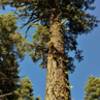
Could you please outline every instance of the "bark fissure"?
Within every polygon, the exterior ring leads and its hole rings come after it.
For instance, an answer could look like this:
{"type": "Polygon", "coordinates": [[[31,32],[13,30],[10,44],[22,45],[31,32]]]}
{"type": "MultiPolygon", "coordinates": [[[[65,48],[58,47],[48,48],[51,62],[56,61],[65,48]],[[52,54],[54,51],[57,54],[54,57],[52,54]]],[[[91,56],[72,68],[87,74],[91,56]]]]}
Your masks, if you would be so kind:
{"type": "Polygon", "coordinates": [[[71,100],[70,97],[70,90],[68,80],[68,74],[66,72],[67,70],[65,62],[66,56],[65,58],[64,47],[64,43],[63,34],[61,28],[62,30],[61,26],[62,27],[60,22],[57,20],[53,20],[52,25],[51,23],[50,30],[51,36],[49,44],[48,43],[49,48],[47,67],[47,75],[46,90],[46,98],[44,99],[49,100],[71,100]]]}

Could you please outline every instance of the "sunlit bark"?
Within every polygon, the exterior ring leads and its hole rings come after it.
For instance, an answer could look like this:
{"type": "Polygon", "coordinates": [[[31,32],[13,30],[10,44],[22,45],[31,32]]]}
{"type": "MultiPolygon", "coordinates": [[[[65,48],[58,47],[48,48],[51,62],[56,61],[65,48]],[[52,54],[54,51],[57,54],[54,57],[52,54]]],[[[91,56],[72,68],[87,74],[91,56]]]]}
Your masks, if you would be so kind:
{"type": "Polygon", "coordinates": [[[70,92],[68,80],[68,74],[66,73],[67,69],[64,62],[65,58],[63,57],[65,56],[64,53],[64,43],[63,34],[61,30],[61,24],[58,20],[54,20],[51,25],[50,29],[51,35],[51,39],[49,43],[49,51],[48,56],[47,71],[47,76],[46,91],[46,98],[44,99],[49,100],[71,100],[70,97],[70,92]]]}

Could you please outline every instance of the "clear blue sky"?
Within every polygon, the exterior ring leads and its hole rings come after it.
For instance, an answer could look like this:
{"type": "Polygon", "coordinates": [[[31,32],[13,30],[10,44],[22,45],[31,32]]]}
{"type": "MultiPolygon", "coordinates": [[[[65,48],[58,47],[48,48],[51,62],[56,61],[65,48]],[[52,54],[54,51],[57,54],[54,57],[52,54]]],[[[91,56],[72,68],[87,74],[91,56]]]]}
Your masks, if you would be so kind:
{"type": "MultiPolygon", "coordinates": [[[[92,75],[99,77],[100,77],[100,32],[99,34],[100,30],[100,26],[99,26],[93,30],[90,34],[86,35],[84,35],[78,38],[79,48],[83,50],[84,51],[83,53],[84,57],[84,61],[83,61],[80,63],[76,62],[75,65],[76,63],[76,68],[74,73],[72,74],[70,74],[70,80],[71,84],[73,87],[71,91],[72,91],[72,97],[73,99],[71,100],[84,100],[84,88],[86,83],[89,76],[92,75]]],[[[24,60],[21,62],[20,63],[20,76],[28,76],[31,80],[33,84],[34,91],[34,95],[36,96],[40,96],[41,98],[41,100],[44,100],[45,92],[46,75],[46,70],[42,69],[39,67],[39,63],[33,63],[30,57],[26,56],[24,60]]],[[[96,5],[96,9],[93,11],[91,13],[96,15],[99,20],[100,18],[100,0],[96,0],[95,5],[96,5]]]]}

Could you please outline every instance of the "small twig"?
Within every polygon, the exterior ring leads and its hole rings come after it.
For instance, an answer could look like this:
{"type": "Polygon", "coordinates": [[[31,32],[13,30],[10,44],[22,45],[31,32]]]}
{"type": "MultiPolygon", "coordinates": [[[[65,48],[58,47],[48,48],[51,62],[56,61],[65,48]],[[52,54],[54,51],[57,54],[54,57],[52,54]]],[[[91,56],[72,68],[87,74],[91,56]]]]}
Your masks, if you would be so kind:
{"type": "Polygon", "coordinates": [[[6,96],[12,95],[13,93],[14,92],[10,92],[8,93],[7,93],[0,95],[0,98],[2,98],[6,96]]]}

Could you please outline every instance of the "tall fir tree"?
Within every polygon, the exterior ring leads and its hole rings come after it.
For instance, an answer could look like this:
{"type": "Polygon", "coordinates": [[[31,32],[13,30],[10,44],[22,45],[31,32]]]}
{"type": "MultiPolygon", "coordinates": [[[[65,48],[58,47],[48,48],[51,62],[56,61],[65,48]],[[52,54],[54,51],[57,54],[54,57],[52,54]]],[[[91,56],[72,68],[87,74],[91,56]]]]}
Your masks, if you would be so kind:
{"type": "MultiPolygon", "coordinates": [[[[96,17],[85,11],[89,9],[94,9],[93,2],[94,4],[94,0],[15,0],[10,0],[12,1],[6,0],[2,0],[1,4],[4,5],[10,5],[16,8],[17,13],[20,19],[21,18],[29,18],[28,22],[23,26],[28,25],[28,30],[34,23],[38,24],[38,29],[33,37],[33,50],[30,54],[32,57],[34,62],[35,61],[42,59],[42,63],[41,64],[42,66],[47,68],[47,72],[46,89],[46,94],[45,99],[48,100],[71,100],[70,89],[69,79],[68,76],[68,72],[74,70],[73,59],[75,59],[68,54],[72,51],[76,52],[75,53],[75,58],[79,60],[80,62],[82,59],[81,52],[77,47],[77,38],[78,36],[89,32],[96,26],[97,26],[97,22],[96,17]]],[[[6,6],[2,6],[3,8],[6,6]]]]}
{"type": "Polygon", "coordinates": [[[100,100],[100,78],[92,76],[90,77],[89,78],[85,88],[85,100],[100,100]]]}

